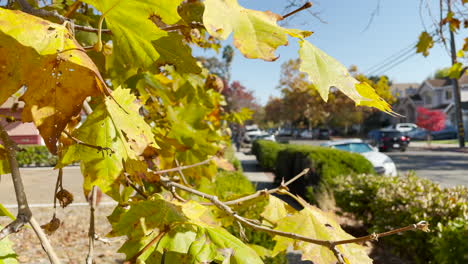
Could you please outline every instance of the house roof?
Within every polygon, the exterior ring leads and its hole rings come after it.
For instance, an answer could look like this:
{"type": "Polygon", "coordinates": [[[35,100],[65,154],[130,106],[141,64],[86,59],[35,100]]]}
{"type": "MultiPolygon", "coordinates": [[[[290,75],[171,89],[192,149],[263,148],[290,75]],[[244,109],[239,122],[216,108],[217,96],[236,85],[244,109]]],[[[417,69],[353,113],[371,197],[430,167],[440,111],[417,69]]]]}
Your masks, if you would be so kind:
{"type": "MultiPolygon", "coordinates": [[[[426,80],[431,86],[436,87],[448,86],[452,85],[452,82],[450,78],[444,78],[442,79],[432,79],[426,80]]],[[[468,84],[468,74],[463,74],[459,79],[459,85],[464,85],[468,84]]]]}
{"type": "Polygon", "coordinates": [[[433,79],[425,80],[433,87],[439,87],[451,85],[451,80],[447,78],[443,78],[445,79],[433,79]]]}
{"type": "Polygon", "coordinates": [[[391,85],[390,89],[392,92],[393,93],[399,93],[401,97],[402,97],[410,95],[410,91],[413,89],[415,93],[416,91],[420,85],[419,83],[395,83],[391,85]]]}

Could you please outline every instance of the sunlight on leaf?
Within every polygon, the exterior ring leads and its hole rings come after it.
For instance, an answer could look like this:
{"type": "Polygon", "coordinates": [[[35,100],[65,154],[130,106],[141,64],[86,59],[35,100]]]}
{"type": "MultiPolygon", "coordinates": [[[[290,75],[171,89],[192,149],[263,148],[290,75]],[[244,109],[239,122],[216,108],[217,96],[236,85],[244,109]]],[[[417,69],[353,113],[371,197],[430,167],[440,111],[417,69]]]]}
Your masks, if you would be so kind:
{"type": "Polygon", "coordinates": [[[278,15],[269,11],[264,12],[244,8],[239,5],[236,0],[207,0],[205,3],[205,11],[203,15],[203,21],[207,31],[213,36],[225,40],[233,31],[234,44],[246,58],[259,58],[268,61],[272,61],[276,60],[275,50],[280,46],[288,44],[288,35],[306,37],[313,33],[306,31],[282,28],[275,23],[282,18],[278,15]]]}
{"type": "Polygon", "coordinates": [[[300,70],[308,74],[309,75],[309,79],[315,86],[322,98],[327,102],[330,89],[331,87],[335,87],[357,103],[355,105],[363,105],[373,107],[388,113],[393,113],[390,105],[380,98],[372,87],[366,83],[361,83],[351,76],[346,68],[342,64],[319,49],[306,40],[300,40],[300,48],[299,53],[301,61],[300,70]]]}
{"type": "Polygon", "coordinates": [[[56,143],[67,123],[75,116],[80,114],[83,102],[86,97],[99,95],[105,85],[95,65],[65,27],[19,11],[13,11],[0,8],[0,66],[0,81],[2,85],[0,92],[0,105],[21,88],[26,86],[26,91],[20,99],[26,103],[22,114],[22,122],[34,122],[50,151],[56,153],[56,143]]]}
{"type": "MultiPolygon", "coordinates": [[[[314,206],[308,205],[305,201],[301,201],[306,207],[297,213],[287,216],[279,220],[276,229],[286,232],[291,232],[317,239],[333,241],[355,238],[345,232],[336,221],[334,215],[330,213],[326,213],[314,206]]],[[[274,255],[287,249],[289,245],[293,244],[295,250],[302,250],[302,260],[310,260],[317,264],[333,264],[337,261],[332,251],[325,247],[307,242],[295,240],[288,238],[277,236],[273,239],[277,241],[273,252],[274,255]]],[[[351,264],[359,264],[372,263],[372,261],[367,255],[364,247],[356,244],[344,244],[336,247],[351,264]]]]}

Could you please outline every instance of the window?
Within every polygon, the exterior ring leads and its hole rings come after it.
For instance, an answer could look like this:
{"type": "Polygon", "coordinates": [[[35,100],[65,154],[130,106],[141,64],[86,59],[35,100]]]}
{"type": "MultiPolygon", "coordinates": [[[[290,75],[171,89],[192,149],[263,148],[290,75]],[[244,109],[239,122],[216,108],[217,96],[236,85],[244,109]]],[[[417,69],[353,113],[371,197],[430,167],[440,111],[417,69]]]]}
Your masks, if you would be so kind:
{"type": "Polygon", "coordinates": [[[446,90],[445,93],[445,98],[446,100],[450,100],[452,99],[452,95],[453,91],[451,90],[446,90]]]}

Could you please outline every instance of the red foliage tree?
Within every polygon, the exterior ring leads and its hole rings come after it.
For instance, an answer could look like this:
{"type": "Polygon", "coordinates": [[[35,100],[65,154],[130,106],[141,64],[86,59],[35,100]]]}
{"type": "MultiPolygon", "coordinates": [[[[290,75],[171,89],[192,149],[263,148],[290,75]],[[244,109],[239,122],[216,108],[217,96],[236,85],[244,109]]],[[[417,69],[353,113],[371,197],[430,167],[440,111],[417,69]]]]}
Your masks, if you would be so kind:
{"type": "Polygon", "coordinates": [[[438,110],[430,110],[426,108],[422,107],[418,107],[417,110],[418,115],[417,117],[416,124],[420,127],[425,129],[429,131],[439,131],[445,128],[446,116],[442,111],[438,110]]]}

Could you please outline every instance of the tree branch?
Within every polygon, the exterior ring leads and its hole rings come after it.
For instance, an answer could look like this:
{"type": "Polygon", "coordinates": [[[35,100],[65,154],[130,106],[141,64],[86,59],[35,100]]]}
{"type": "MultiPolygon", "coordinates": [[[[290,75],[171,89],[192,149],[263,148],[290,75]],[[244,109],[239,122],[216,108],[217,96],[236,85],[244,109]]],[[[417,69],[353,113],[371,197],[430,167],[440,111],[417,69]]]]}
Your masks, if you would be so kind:
{"type": "MultiPolygon", "coordinates": [[[[278,187],[273,189],[267,190],[268,189],[258,191],[255,193],[234,200],[223,202],[224,204],[229,205],[238,204],[258,197],[262,195],[270,194],[279,192],[282,190],[287,190],[287,186],[294,182],[295,181],[309,172],[309,168],[306,168],[300,173],[286,182],[287,183],[283,183],[278,187]]],[[[211,205],[209,204],[204,204],[207,205],[211,205]]]]}
{"type": "Polygon", "coordinates": [[[189,165],[183,166],[178,167],[164,170],[154,171],[152,172],[155,174],[164,174],[166,173],[179,171],[195,167],[203,165],[208,163],[215,157],[213,156],[204,161],[189,165]]]}
{"type": "Polygon", "coordinates": [[[18,148],[16,144],[9,136],[4,127],[0,124],[0,138],[5,146],[9,163],[18,206],[17,218],[3,229],[0,232],[0,240],[12,233],[16,233],[28,222],[29,222],[39,239],[44,250],[48,256],[51,263],[56,264],[61,263],[42,229],[35,219],[32,217],[32,213],[29,207],[24,189],[24,187],[20,173],[18,163],[16,159],[16,151],[18,148]]]}
{"type": "MultiPolygon", "coordinates": [[[[337,245],[362,242],[370,240],[374,240],[381,237],[405,231],[417,229],[428,231],[428,225],[424,220],[416,224],[382,233],[378,234],[374,234],[367,236],[354,239],[333,241],[329,240],[325,240],[315,239],[294,233],[276,230],[263,226],[252,220],[243,217],[239,215],[234,211],[227,204],[222,202],[215,196],[207,194],[170,180],[166,177],[161,177],[161,182],[166,189],[177,188],[209,200],[217,207],[244,225],[252,228],[256,230],[265,232],[274,235],[286,237],[319,245],[326,247],[332,251],[340,262],[338,263],[345,263],[341,254],[336,247],[337,245]]],[[[298,176],[293,178],[299,178],[298,176]]]]}
{"type": "Polygon", "coordinates": [[[91,197],[90,210],[90,222],[88,235],[89,241],[88,250],[88,254],[86,260],[86,264],[93,264],[94,248],[95,236],[96,238],[95,229],[95,212],[97,205],[97,187],[94,185],[92,189],[91,197]]]}

